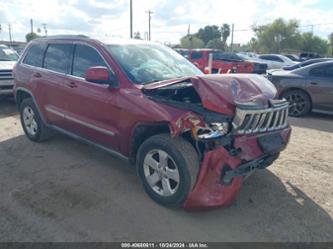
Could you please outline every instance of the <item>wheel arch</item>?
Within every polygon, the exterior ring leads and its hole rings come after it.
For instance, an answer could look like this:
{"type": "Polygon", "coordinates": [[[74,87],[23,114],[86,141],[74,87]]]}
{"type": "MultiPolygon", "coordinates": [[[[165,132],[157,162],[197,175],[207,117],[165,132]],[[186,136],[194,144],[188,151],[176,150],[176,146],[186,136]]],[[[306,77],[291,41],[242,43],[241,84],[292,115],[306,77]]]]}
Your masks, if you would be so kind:
{"type": "Polygon", "coordinates": [[[15,99],[18,110],[19,109],[21,104],[23,100],[27,98],[31,98],[32,99],[43,122],[47,121],[46,120],[34,96],[30,90],[20,87],[15,90],[15,99]]]}
{"type": "Polygon", "coordinates": [[[170,124],[166,122],[162,122],[160,123],[143,123],[136,125],[132,133],[131,139],[130,150],[130,161],[133,163],[137,162],[136,161],[136,156],[139,148],[143,143],[145,141],[149,138],[153,136],[158,134],[165,133],[171,134],[170,124]]]}

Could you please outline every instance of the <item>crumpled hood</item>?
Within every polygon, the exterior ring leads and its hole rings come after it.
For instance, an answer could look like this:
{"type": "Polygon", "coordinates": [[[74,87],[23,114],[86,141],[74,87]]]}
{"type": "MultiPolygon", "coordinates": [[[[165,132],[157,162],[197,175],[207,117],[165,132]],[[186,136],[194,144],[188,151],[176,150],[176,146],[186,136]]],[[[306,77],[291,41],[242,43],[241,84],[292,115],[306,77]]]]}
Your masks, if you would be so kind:
{"type": "Polygon", "coordinates": [[[17,61],[0,61],[0,70],[12,70],[16,62],[17,61]]]}
{"type": "Polygon", "coordinates": [[[191,81],[192,85],[200,96],[203,106],[209,110],[222,113],[228,115],[233,115],[237,105],[258,105],[264,108],[269,106],[269,100],[274,98],[277,92],[275,86],[268,80],[262,76],[254,74],[217,74],[215,75],[203,75],[159,82],[145,86],[144,89],[154,89],[164,87],[173,84],[175,84],[186,81],[191,81]]]}

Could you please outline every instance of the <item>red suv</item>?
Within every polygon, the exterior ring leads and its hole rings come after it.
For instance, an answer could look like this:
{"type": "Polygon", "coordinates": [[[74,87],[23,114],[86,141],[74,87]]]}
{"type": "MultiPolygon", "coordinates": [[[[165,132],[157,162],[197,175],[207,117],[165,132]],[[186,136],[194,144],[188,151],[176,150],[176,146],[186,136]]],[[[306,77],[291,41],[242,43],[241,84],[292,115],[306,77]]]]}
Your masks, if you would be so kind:
{"type": "Polygon", "coordinates": [[[140,41],[102,42],[81,36],[59,36],[33,40],[28,45],[14,69],[15,95],[20,112],[22,125],[26,135],[32,141],[39,142],[49,138],[55,130],[117,154],[128,159],[137,165],[138,174],[148,195],[157,202],[164,205],[180,205],[189,210],[227,205],[234,200],[244,178],[255,170],[266,168],[277,158],[288,142],[291,130],[287,122],[288,104],[285,100],[275,100],[276,89],[269,81],[259,75],[204,75],[192,64],[173,50],[158,44],[140,41]]]}

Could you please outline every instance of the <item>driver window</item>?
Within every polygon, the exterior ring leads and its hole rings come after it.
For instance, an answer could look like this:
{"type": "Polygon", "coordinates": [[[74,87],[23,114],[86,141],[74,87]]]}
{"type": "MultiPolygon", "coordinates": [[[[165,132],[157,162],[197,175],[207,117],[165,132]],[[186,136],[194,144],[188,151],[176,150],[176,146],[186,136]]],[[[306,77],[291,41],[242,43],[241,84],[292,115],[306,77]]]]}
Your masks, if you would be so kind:
{"type": "Polygon", "coordinates": [[[75,48],[73,64],[72,75],[83,78],[85,77],[85,73],[86,71],[89,67],[98,66],[108,67],[101,56],[100,56],[96,50],[91,47],[84,45],[77,44],[75,48]]]}

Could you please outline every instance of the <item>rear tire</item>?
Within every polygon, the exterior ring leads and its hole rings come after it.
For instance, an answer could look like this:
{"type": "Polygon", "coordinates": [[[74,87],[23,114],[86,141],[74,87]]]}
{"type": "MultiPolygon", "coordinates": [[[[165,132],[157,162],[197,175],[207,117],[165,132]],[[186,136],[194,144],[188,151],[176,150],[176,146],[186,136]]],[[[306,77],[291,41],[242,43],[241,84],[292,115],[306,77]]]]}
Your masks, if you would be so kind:
{"type": "Polygon", "coordinates": [[[307,93],[301,90],[291,90],[286,92],[281,96],[284,98],[289,102],[289,116],[295,117],[299,117],[307,115],[311,110],[311,100],[307,93]]]}
{"type": "Polygon", "coordinates": [[[22,101],[20,105],[20,117],[22,126],[25,133],[28,138],[32,141],[37,142],[41,142],[49,139],[53,134],[53,133],[45,124],[42,120],[37,108],[34,102],[31,98],[27,98],[22,101]]]}
{"type": "Polygon", "coordinates": [[[183,204],[195,184],[199,168],[199,159],[196,151],[191,144],[184,139],[179,137],[175,138],[171,138],[167,133],[153,136],[145,141],[139,148],[137,156],[137,166],[138,174],[141,180],[146,193],[156,202],[165,206],[179,206],[183,204]]]}

